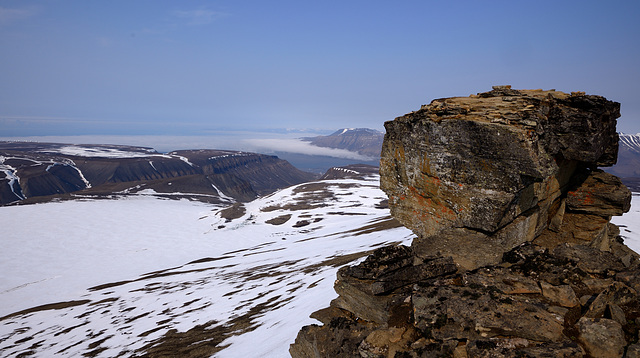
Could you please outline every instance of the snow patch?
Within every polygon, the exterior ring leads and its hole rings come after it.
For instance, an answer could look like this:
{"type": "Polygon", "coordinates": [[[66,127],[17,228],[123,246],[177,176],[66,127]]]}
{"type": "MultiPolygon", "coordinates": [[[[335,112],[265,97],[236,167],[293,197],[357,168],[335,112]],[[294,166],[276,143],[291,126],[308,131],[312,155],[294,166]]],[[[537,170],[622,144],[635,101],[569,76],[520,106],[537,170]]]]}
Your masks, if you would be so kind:
{"type": "Polygon", "coordinates": [[[153,156],[168,157],[167,155],[159,154],[149,150],[143,151],[128,151],[123,149],[103,147],[95,146],[97,147],[89,147],[68,145],[70,146],[64,146],[57,148],[51,148],[41,151],[45,153],[57,153],[65,155],[85,157],[123,158],[136,158],[153,156]]]}
{"type": "Polygon", "coordinates": [[[21,189],[18,193],[16,190],[15,185],[20,185],[20,179],[17,175],[17,169],[9,165],[5,164],[6,159],[10,159],[0,155],[0,169],[5,175],[5,179],[7,179],[10,189],[15,196],[21,200],[26,199],[26,196],[22,194],[21,189]]]}
{"type": "Polygon", "coordinates": [[[214,160],[223,158],[234,157],[241,157],[250,156],[253,154],[242,153],[244,152],[237,152],[239,153],[227,154],[209,157],[208,160],[214,160]]]}
{"type": "Polygon", "coordinates": [[[341,167],[333,167],[332,170],[346,172],[344,173],[357,174],[355,175],[360,174],[360,173],[354,170],[349,169],[341,167]]]}
{"type": "Polygon", "coordinates": [[[84,183],[86,188],[91,188],[92,186],[91,184],[86,178],[82,172],[76,165],[73,161],[69,159],[72,165],[72,169],[73,167],[78,173],[80,177],[80,178],[84,183]]]}
{"type": "Polygon", "coordinates": [[[640,193],[633,193],[630,211],[621,216],[616,216],[612,217],[611,222],[620,227],[620,234],[623,238],[626,245],[636,252],[640,253],[640,193]]]}
{"type": "Polygon", "coordinates": [[[211,185],[221,199],[232,202],[235,202],[235,199],[226,195],[213,184],[211,184],[211,185]]]}
{"type": "Polygon", "coordinates": [[[170,153],[171,157],[177,158],[181,160],[186,163],[192,167],[196,167],[196,165],[195,165],[189,161],[189,159],[183,156],[178,155],[174,153],[170,153]]]}

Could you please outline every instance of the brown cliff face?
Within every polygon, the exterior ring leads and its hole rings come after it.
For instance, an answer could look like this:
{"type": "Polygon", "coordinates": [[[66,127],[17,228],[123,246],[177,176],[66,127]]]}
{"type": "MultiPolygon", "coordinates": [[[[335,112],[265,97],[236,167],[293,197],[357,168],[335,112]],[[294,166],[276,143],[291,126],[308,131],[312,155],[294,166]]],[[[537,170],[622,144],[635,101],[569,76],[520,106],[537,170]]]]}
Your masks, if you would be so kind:
{"type": "Polygon", "coordinates": [[[293,357],[608,357],[638,356],[640,320],[640,256],[623,244],[617,227],[609,222],[612,215],[620,215],[630,209],[630,192],[616,177],[595,168],[600,165],[614,165],[617,151],[616,119],[619,115],[619,104],[598,96],[550,91],[519,91],[500,85],[492,91],[465,98],[440,99],[387,124],[380,169],[382,188],[387,192],[392,215],[417,234],[411,246],[382,247],[357,266],[340,268],[334,288],[340,296],[331,302],[331,307],[311,314],[324,324],[303,327],[289,351],[293,357]]]}
{"type": "Polygon", "coordinates": [[[285,160],[280,159],[276,156],[245,152],[217,150],[183,150],[170,153],[188,158],[188,160],[198,167],[200,172],[213,180],[223,193],[227,187],[231,192],[235,191],[227,185],[228,177],[232,177],[237,182],[246,181],[258,195],[265,195],[292,185],[317,179],[315,175],[299,170],[285,160]]]}

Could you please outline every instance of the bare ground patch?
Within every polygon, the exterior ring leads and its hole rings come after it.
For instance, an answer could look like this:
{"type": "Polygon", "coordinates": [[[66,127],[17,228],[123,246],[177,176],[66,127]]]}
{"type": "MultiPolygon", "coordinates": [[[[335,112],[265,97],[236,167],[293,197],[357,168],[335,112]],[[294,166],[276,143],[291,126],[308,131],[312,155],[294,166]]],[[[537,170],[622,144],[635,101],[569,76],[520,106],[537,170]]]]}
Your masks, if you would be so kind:
{"type": "Polygon", "coordinates": [[[365,251],[349,254],[334,256],[316,264],[311,265],[303,268],[302,271],[307,274],[312,273],[324,267],[340,267],[345,265],[362,257],[370,255],[374,251],[372,250],[365,251]]]}
{"type": "Polygon", "coordinates": [[[219,211],[221,217],[225,219],[228,222],[241,217],[246,213],[246,209],[242,203],[236,203],[231,206],[227,208],[223,209],[219,211]]]}
{"type": "Polygon", "coordinates": [[[298,211],[303,210],[307,210],[325,207],[329,204],[315,204],[304,202],[294,202],[284,205],[273,205],[261,208],[260,210],[263,212],[270,212],[278,210],[298,211]]]}
{"type": "Polygon", "coordinates": [[[304,242],[323,238],[332,236],[350,234],[356,236],[400,227],[404,227],[398,221],[390,216],[385,216],[385,217],[371,221],[370,224],[354,229],[342,232],[338,232],[327,235],[310,237],[298,240],[295,242],[304,242]]]}
{"type": "Polygon", "coordinates": [[[325,202],[329,200],[334,199],[335,195],[329,188],[333,187],[344,188],[353,188],[355,184],[339,183],[313,182],[298,186],[293,190],[293,194],[300,195],[295,202],[291,202],[284,205],[271,205],[260,209],[264,212],[269,212],[277,210],[287,210],[294,211],[314,209],[329,206],[325,202]]]}
{"type": "Polygon", "coordinates": [[[297,228],[306,226],[310,224],[311,223],[307,220],[299,220],[301,221],[297,221],[293,226],[293,227],[297,228]]]}
{"type": "Polygon", "coordinates": [[[350,233],[356,236],[395,228],[403,227],[403,225],[394,218],[387,216],[368,225],[355,229],[344,232],[346,233],[350,233]]]}
{"type": "Polygon", "coordinates": [[[193,328],[185,332],[178,332],[172,329],[160,338],[150,343],[141,349],[138,353],[140,357],[155,358],[184,357],[185,358],[200,358],[209,357],[227,347],[220,344],[229,337],[246,333],[255,330],[258,326],[254,319],[259,317],[266,312],[277,308],[287,303],[292,297],[281,299],[281,296],[275,296],[264,302],[251,307],[247,313],[238,316],[226,323],[222,324],[217,321],[211,321],[193,328]]]}
{"type": "Polygon", "coordinates": [[[50,310],[56,310],[63,309],[86,304],[92,301],[88,300],[77,300],[75,301],[70,301],[54,303],[42,305],[34,307],[13,313],[0,318],[0,321],[5,320],[9,318],[17,316],[24,315],[36,312],[50,310]]]}
{"type": "Polygon", "coordinates": [[[292,215],[290,214],[285,214],[287,215],[283,215],[264,221],[267,223],[273,225],[281,225],[285,223],[290,219],[292,215]]]}

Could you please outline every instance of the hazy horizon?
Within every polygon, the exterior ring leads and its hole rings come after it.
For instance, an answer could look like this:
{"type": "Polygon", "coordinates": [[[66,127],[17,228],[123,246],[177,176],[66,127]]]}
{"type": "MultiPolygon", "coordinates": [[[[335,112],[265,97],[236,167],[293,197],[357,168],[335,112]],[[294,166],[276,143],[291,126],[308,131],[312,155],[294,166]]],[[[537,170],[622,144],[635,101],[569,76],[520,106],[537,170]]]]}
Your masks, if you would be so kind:
{"type": "Polygon", "coordinates": [[[231,131],[206,136],[134,135],[93,135],[59,136],[5,137],[0,137],[0,141],[24,141],[73,144],[92,144],[123,145],[152,148],[161,153],[166,153],[177,150],[206,149],[231,150],[273,155],[285,160],[299,169],[313,173],[322,174],[331,167],[353,164],[361,164],[378,165],[379,159],[370,157],[344,149],[330,148],[314,146],[300,138],[329,134],[323,131],[287,132],[257,132],[231,131]]]}
{"type": "Polygon", "coordinates": [[[99,135],[214,135],[219,131],[269,131],[279,128],[314,128],[320,132],[346,127],[382,128],[384,122],[414,110],[436,98],[468,95],[490,90],[492,85],[510,84],[515,88],[537,88],[602,95],[623,105],[618,131],[640,133],[640,69],[637,63],[640,56],[640,2],[563,1],[518,2],[508,1],[485,2],[463,1],[438,2],[408,1],[397,3],[355,0],[347,2],[241,1],[173,1],[154,0],[94,2],[75,0],[4,0],[0,5],[0,126],[0,137],[99,135]]]}

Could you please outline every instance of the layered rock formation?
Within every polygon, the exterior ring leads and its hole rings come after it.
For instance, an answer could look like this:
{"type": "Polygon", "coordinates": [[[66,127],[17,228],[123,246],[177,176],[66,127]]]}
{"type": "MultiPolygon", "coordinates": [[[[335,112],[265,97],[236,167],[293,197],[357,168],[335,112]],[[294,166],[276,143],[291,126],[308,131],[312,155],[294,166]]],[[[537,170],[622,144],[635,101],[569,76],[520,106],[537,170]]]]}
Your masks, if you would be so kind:
{"type": "Polygon", "coordinates": [[[598,96],[537,90],[515,90],[507,86],[496,86],[492,91],[468,97],[438,99],[416,111],[384,124],[387,130],[381,158],[381,187],[387,192],[392,215],[417,234],[411,247],[382,248],[358,266],[340,269],[335,287],[339,296],[328,309],[313,314],[325,325],[304,327],[290,351],[294,357],[360,356],[365,357],[510,357],[567,356],[617,357],[637,351],[640,304],[638,300],[640,269],[637,254],[621,243],[617,227],[609,222],[612,215],[620,215],[630,209],[630,191],[615,177],[596,168],[615,164],[618,144],[615,121],[619,116],[619,104],[598,96]]]}
{"type": "Polygon", "coordinates": [[[607,166],[615,164],[617,151],[616,119],[619,115],[619,104],[600,97],[574,93],[570,95],[554,91],[520,91],[499,87],[492,91],[471,97],[436,100],[416,111],[385,124],[387,130],[381,158],[381,187],[389,195],[392,214],[420,237],[413,245],[419,255],[429,255],[438,252],[456,257],[459,264],[468,269],[498,262],[504,252],[524,242],[532,241],[547,229],[550,220],[563,214],[566,193],[586,179],[584,175],[576,177],[575,172],[600,165],[607,166]],[[463,249],[469,239],[475,243],[470,251],[463,249]]]}
{"type": "Polygon", "coordinates": [[[253,200],[259,195],[265,195],[284,187],[315,179],[315,175],[301,171],[275,156],[244,152],[217,150],[185,150],[162,154],[150,148],[108,145],[72,145],[52,143],[12,142],[0,142],[0,205],[18,202],[29,203],[45,201],[63,194],[82,191],[82,195],[110,195],[118,192],[151,189],[159,193],[183,193],[194,199],[216,202],[232,198],[239,201],[253,200]]]}

